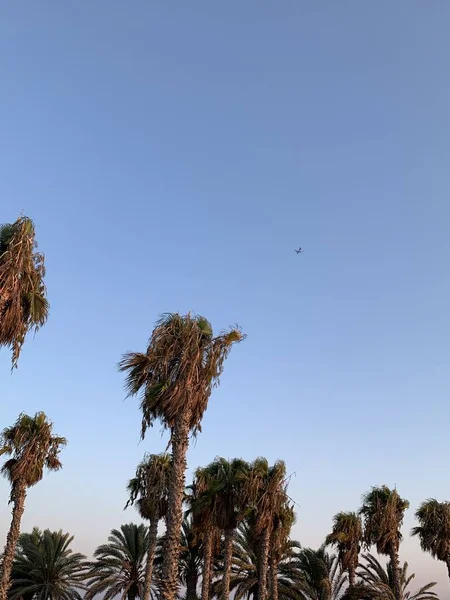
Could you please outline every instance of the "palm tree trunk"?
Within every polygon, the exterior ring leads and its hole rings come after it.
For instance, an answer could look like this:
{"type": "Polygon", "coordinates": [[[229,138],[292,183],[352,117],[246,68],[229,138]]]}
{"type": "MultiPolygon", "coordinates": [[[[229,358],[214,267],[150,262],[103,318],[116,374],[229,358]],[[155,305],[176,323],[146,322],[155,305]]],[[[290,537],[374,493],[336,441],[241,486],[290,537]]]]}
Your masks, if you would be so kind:
{"type": "Polygon", "coordinates": [[[212,569],[213,549],[213,535],[211,531],[208,531],[206,537],[204,545],[203,574],[202,572],[202,587],[201,600],[210,600],[210,590],[212,569]]]}
{"type": "Polygon", "coordinates": [[[230,588],[231,572],[232,562],[233,540],[234,530],[225,530],[224,551],[224,570],[222,582],[222,588],[221,593],[220,600],[229,600],[230,588]]]}
{"type": "Polygon", "coordinates": [[[355,567],[352,565],[348,567],[349,583],[349,588],[352,589],[354,588],[355,582],[355,567]]]}
{"type": "Polygon", "coordinates": [[[449,577],[450,580],[450,555],[449,555],[446,561],[447,568],[449,577]]]}
{"type": "Polygon", "coordinates": [[[185,485],[186,455],[189,443],[189,413],[185,412],[178,416],[172,430],[172,462],[168,494],[168,508],[166,520],[166,539],[165,554],[163,563],[160,596],[161,600],[175,600],[178,590],[178,563],[180,551],[180,543],[183,513],[182,507],[185,485]]]}
{"type": "Polygon", "coordinates": [[[197,591],[198,577],[197,573],[193,570],[192,572],[188,574],[186,584],[186,600],[197,600],[197,591]]]}
{"type": "Polygon", "coordinates": [[[269,550],[271,533],[269,527],[263,530],[261,537],[259,569],[259,582],[258,586],[259,590],[259,600],[267,600],[268,592],[267,582],[269,550]]]}
{"type": "Polygon", "coordinates": [[[394,547],[390,553],[390,558],[392,566],[393,582],[393,589],[395,600],[402,600],[401,596],[400,573],[400,565],[399,560],[398,553],[394,547]]]}
{"type": "Polygon", "coordinates": [[[270,596],[271,600],[278,600],[278,567],[277,560],[272,556],[270,563],[270,579],[271,583],[270,590],[271,595],[270,596]]]}
{"type": "Polygon", "coordinates": [[[149,600],[150,598],[152,578],[153,566],[157,540],[158,528],[158,519],[150,519],[149,536],[149,542],[147,554],[147,561],[145,575],[143,598],[142,600],[149,600]]]}
{"type": "Polygon", "coordinates": [[[2,561],[2,576],[0,586],[0,600],[7,600],[13,561],[17,544],[20,534],[20,528],[21,520],[23,515],[26,496],[26,487],[23,482],[13,483],[11,498],[13,502],[12,517],[11,525],[8,533],[2,561]]]}

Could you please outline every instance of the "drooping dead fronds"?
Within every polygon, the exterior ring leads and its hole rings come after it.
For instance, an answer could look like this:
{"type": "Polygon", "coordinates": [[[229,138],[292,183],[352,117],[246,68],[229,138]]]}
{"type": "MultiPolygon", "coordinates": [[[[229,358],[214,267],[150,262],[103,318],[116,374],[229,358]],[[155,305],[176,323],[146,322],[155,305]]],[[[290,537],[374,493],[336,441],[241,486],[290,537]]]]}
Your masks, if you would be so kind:
{"type": "Polygon", "coordinates": [[[130,480],[127,487],[130,496],[125,508],[136,503],[140,514],[142,518],[150,520],[158,520],[164,517],[167,511],[167,503],[171,463],[171,456],[166,453],[156,455],[152,454],[146,455],[141,463],[137,466],[135,477],[130,480]]]}
{"type": "Polygon", "coordinates": [[[36,331],[45,324],[48,316],[49,308],[44,281],[45,272],[44,255],[35,251],[36,245],[34,224],[28,217],[21,216],[12,224],[6,224],[0,227],[0,346],[10,347],[12,351],[12,366],[16,367],[24,341],[28,332],[32,330],[36,331]]]}
{"type": "Polygon", "coordinates": [[[211,325],[204,317],[192,315],[167,314],[163,316],[157,324],[149,341],[146,353],[131,353],[125,354],[119,364],[119,370],[127,373],[125,385],[129,395],[135,395],[142,392],[141,408],[143,416],[142,423],[142,437],[155,420],[159,418],[165,428],[173,428],[177,417],[182,413],[189,415],[189,427],[194,434],[201,430],[201,420],[213,387],[218,384],[225,360],[233,344],[240,341],[245,337],[239,329],[232,329],[213,338],[211,325]]]}
{"type": "Polygon", "coordinates": [[[59,457],[60,449],[67,444],[65,438],[52,435],[53,425],[42,411],[32,417],[21,413],[14,425],[4,429],[0,437],[0,455],[6,454],[12,457],[2,466],[2,473],[8,478],[12,485],[12,495],[14,491],[14,484],[20,481],[27,487],[33,486],[42,479],[44,467],[50,470],[58,470],[62,467],[59,457]]]}
{"type": "Polygon", "coordinates": [[[252,504],[255,514],[255,526],[257,533],[273,526],[273,520],[275,516],[281,512],[283,506],[287,500],[287,496],[285,487],[286,475],[286,466],[284,461],[277,461],[271,468],[266,459],[261,457],[254,461],[251,467],[247,485],[249,499],[249,503],[252,504]]]}
{"type": "Polygon", "coordinates": [[[414,527],[411,533],[414,536],[418,536],[422,550],[430,553],[433,557],[450,564],[450,502],[446,501],[442,502],[432,498],[423,502],[415,514],[416,518],[419,522],[419,526],[414,527]]]}
{"type": "Polygon", "coordinates": [[[341,512],[334,516],[333,523],[333,527],[331,532],[326,539],[326,544],[335,546],[338,551],[338,555],[341,566],[343,570],[354,569],[358,566],[359,558],[359,553],[361,548],[362,538],[362,525],[360,517],[354,512],[345,513],[341,512]]]}

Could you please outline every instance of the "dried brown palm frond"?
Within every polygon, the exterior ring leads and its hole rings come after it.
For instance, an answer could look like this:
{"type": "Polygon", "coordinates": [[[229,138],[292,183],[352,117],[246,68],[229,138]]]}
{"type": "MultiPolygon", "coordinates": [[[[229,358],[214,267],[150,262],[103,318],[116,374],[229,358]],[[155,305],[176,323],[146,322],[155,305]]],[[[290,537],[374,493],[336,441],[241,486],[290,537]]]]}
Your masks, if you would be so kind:
{"type": "Polygon", "coordinates": [[[45,272],[44,255],[36,251],[35,231],[33,221],[26,216],[21,216],[12,224],[6,224],[0,227],[0,346],[5,346],[12,349],[12,366],[16,367],[24,341],[28,332],[32,330],[36,331],[45,324],[48,316],[49,308],[44,281],[45,272]]]}
{"type": "Polygon", "coordinates": [[[135,395],[142,392],[141,408],[143,413],[142,426],[142,437],[155,420],[159,419],[165,428],[173,428],[176,420],[180,413],[189,413],[189,429],[195,433],[201,430],[201,421],[213,387],[218,384],[225,360],[233,344],[240,341],[245,337],[238,327],[213,337],[211,325],[204,317],[193,315],[166,314],[158,321],[149,341],[146,353],[126,353],[119,364],[119,370],[127,373],[125,385],[129,395],[135,395]]]}

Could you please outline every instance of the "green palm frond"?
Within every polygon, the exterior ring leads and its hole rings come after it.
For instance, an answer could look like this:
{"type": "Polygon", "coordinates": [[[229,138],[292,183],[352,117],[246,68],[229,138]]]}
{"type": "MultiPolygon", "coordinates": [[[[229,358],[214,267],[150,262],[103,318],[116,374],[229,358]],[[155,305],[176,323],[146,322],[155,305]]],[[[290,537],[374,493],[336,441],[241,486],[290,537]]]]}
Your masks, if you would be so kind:
{"type": "Polygon", "coordinates": [[[165,516],[167,509],[169,481],[171,468],[171,457],[168,453],[156,454],[145,454],[143,461],[137,466],[135,477],[130,480],[127,487],[129,494],[129,499],[126,504],[125,508],[136,503],[136,505],[142,518],[150,520],[159,520],[165,516]]]}

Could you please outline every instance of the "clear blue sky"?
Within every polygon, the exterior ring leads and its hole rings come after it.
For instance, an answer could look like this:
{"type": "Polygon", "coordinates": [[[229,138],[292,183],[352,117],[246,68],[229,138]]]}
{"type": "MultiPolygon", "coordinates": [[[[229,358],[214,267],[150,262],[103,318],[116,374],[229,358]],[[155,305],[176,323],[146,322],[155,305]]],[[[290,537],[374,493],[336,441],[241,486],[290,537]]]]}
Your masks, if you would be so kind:
{"type": "MultiPolygon", "coordinates": [[[[143,349],[159,313],[193,310],[207,316],[217,330],[238,322],[249,338],[233,350],[220,386],[211,398],[202,433],[188,455],[190,469],[219,456],[284,458],[293,474],[290,493],[300,505],[295,533],[304,545],[320,544],[336,511],[357,509],[361,494],[374,484],[395,485],[411,502],[401,557],[410,561],[420,580],[445,577],[445,567],[420,554],[416,541],[407,539],[416,506],[428,496],[450,499],[448,479],[450,290],[449,276],[450,164],[449,3],[412,0],[365,2],[244,1],[120,2],[114,0],[42,2],[4,4],[0,26],[1,81],[0,222],[14,220],[22,209],[35,220],[41,250],[46,253],[51,316],[45,329],[27,342],[18,370],[10,377],[8,352],[0,352],[1,426],[12,423],[19,411],[45,410],[70,443],[63,455],[64,471],[49,476],[30,493],[23,527],[60,527],[76,535],[76,547],[89,553],[121,522],[137,518],[133,510],[123,514],[126,482],[145,451],[160,452],[166,447],[157,425],[139,445],[140,418],[136,400],[124,401],[123,382],[115,367],[123,351],[143,349]],[[304,246],[304,255],[293,254],[297,245],[304,246]]],[[[9,508],[0,504],[1,535],[9,524],[9,508]]]]}

